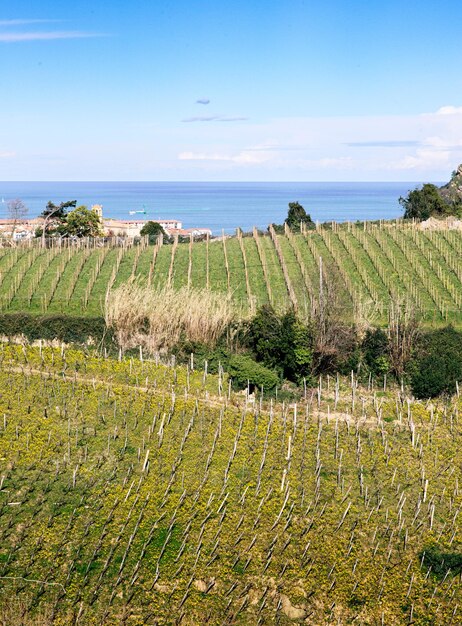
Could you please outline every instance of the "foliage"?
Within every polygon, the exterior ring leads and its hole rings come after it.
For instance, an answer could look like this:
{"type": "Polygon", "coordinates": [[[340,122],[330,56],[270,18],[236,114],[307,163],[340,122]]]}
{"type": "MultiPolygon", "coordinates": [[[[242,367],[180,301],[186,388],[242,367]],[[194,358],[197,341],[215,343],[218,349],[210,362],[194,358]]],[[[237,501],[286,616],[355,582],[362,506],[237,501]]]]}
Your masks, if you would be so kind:
{"type": "Polygon", "coordinates": [[[409,192],[407,196],[399,198],[399,203],[404,207],[405,211],[403,217],[406,219],[414,219],[425,220],[431,217],[440,217],[451,213],[451,207],[444,200],[439,193],[438,189],[435,185],[427,183],[421,189],[417,188],[409,192]]]}
{"type": "Polygon", "coordinates": [[[252,392],[255,388],[259,390],[262,389],[267,392],[272,390],[277,386],[280,381],[278,375],[273,371],[257,362],[247,355],[232,355],[228,362],[227,371],[233,382],[234,389],[244,389],[248,387],[252,392]]]}
{"type": "Polygon", "coordinates": [[[42,217],[52,217],[57,220],[61,220],[64,219],[68,212],[68,209],[75,208],[77,204],[77,200],[68,201],[62,202],[58,205],[54,204],[51,200],[47,203],[46,207],[42,213],[42,217]]]}
{"type": "Polygon", "coordinates": [[[103,341],[108,345],[112,343],[112,334],[106,327],[103,317],[76,317],[65,315],[52,315],[38,316],[25,313],[11,313],[9,314],[0,314],[0,334],[10,338],[24,336],[28,341],[33,342],[39,339],[51,341],[58,340],[67,343],[86,344],[90,341],[97,344],[103,341]]]}
{"type": "MultiPolygon", "coordinates": [[[[310,216],[299,202],[292,202],[288,204],[289,207],[287,217],[284,223],[294,232],[300,232],[302,223],[307,229],[312,229],[315,225],[310,216]]],[[[284,233],[284,225],[273,224],[274,230],[278,233],[284,233]]]]}
{"type": "Polygon", "coordinates": [[[288,213],[285,223],[295,232],[300,231],[301,223],[309,227],[313,227],[314,223],[311,218],[306,212],[302,205],[297,202],[292,202],[288,204],[289,208],[288,213]]]}
{"type": "Polygon", "coordinates": [[[431,569],[432,574],[442,579],[449,571],[453,576],[462,573],[462,554],[457,552],[446,552],[444,551],[436,545],[431,545],[422,552],[420,556],[424,564],[431,569]]]}
{"type": "Polygon", "coordinates": [[[103,234],[101,221],[98,215],[95,211],[88,209],[84,206],[80,206],[67,213],[61,224],[57,229],[57,231],[61,236],[68,237],[76,237],[80,238],[85,237],[97,237],[103,234]]]}
{"type": "Polygon", "coordinates": [[[389,348],[389,340],[385,331],[379,328],[367,329],[361,344],[362,361],[367,373],[370,373],[375,376],[382,376],[390,371],[389,348]]]}
{"type": "Polygon", "coordinates": [[[411,366],[411,387],[415,396],[419,398],[430,398],[435,397],[443,393],[452,394],[456,391],[456,383],[462,380],[462,334],[450,326],[442,329],[426,333],[416,347],[416,353],[411,366]]]}
{"type": "Polygon", "coordinates": [[[44,219],[44,224],[42,228],[38,228],[36,232],[36,236],[48,236],[56,234],[60,226],[62,226],[66,219],[68,213],[68,209],[75,209],[77,204],[76,200],[61,202],[58,206],[51,201],[49,201],[41,215],[44,219]]]}
{"type": "Polygon", "coordinates": [[[271,306],[267,305],[260,308],[249,324],[245,340],[246,344],[252,351],[257,361],[262,362],[266,367],[278,371],[281,377],[300,383],[305,379],[309,379],[311,374],[313,337],[309,328],[298,320],[293,311],[289,311],[280,317],[271,306]]]}
{"type": "Polygon", "coordinates": [[[163,240],[168,239],[168,238],[163,228],[160,223],[153,221],[147,221],[143,226],[140,232],[140,236],[148,236],[151,243],[156,243],[159,236],[162,236],[163,240]]]}
{"type": "Polygon", "coordinates": [[[226,366],[231,355],[230,349],[225,345],[218,345],[214,347],[198,342],[185,341],[173,346],[172,353],[176,356],[178,363],[191,364],[191,355],[193,355],[193,366],[198,369],[204,369],[207,362],[207,371],[211,374],[218,374],[220,366],[226,369],[226,366]]]}

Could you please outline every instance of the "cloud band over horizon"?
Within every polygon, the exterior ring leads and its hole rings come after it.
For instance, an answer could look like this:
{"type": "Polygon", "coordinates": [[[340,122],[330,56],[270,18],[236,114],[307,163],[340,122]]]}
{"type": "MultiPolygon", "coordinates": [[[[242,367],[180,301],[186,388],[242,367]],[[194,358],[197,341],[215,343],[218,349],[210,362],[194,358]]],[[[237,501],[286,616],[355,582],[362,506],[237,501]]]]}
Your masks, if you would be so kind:
{"type": "Polygon", "coordinates": [[[7,43],[12,43],[32,41],[46,41],[71,39],[94,38],[108,36],[100,33],[93,33],[77,31],[46,31],[42,32],[38,31],[32,32],[0,32],[0,42],[7,43]]]}

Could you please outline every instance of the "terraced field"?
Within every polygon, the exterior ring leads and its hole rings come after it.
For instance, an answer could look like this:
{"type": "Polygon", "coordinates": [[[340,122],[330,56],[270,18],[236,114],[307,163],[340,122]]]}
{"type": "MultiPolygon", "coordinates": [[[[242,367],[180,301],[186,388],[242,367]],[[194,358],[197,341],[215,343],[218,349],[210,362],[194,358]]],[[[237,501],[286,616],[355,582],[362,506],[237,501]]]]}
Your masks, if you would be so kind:
{"type": "Polygon", "coordinates": [[[231,394],[226,380],[186,369],[127,359],[119,361],[71,350],[0,345],[0,616],[2,623],[47,625],[246,624],[309,624],[418,625],[460,623],[462,543],[460,520],[462,493],[460,399],[429,406],[408,400],[396,390],[359,386],[355,380],[324,379],[299,403],[289,407],[231,394]]]}
{"type": "Polygon", "coordinates": [[[453,230],[421,231],[410,225],[385,224],[381,226],[366,223],[362,225],[334,225],[294,235],[287,228],[285,234],[261,234],[256,231],[245,236],[239,231],[236,237],[197,243],[162,246],[143,246],[120,248],[45,250],[33,248],[0,249],[0,306],[3,311],[62,312],[94,315],[101,313],[107,290],[137,276],[155,287],[169,283],[175,287],[190,286],[232,292],[237,303],[247,312],[268,301],[279,311],[293,305],[302,316],[309,315],[312,299],[318,296],[321,274],[325,282],[333,280],[346,318],[351,320],[359,309],[365,310],[378,321],[385,321],[390,301],[409,301],[428,323],[449,322],[462,324],[462,232],[453,230]]]}

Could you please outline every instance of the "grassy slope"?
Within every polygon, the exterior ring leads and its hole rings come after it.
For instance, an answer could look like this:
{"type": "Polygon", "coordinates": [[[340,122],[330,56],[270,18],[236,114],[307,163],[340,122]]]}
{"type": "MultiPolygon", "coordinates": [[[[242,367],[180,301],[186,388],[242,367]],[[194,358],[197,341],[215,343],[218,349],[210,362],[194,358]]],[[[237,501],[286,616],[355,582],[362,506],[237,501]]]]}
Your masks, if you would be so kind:
{"type": "Polygon", "coordinates": [[[135,361],[116,362],[72,351],[25,349],[2,345],[0,383],[0,522],[0,614],[19,606],[28,614],[43,610],[52,624],[86,623],[128,624],[169,623],[183,615],[183,623],[288,624],[293,611],[308,624],[412,624],[450,623],[462,600],[462,579],[450,573],[442,583],[422,564],[421,551],[436,543],[443,551],[459,553],[462,548],[458,517],[461,485],[459,403],[428,408],[418,403],[400,404],[392,393],[340,387],[336,402],[334,381],[325,380],[319,396],[312,394],[294,410],[275,405],[272,410],[245,410],[243,400],[218,398],[218,379],[184,371],[135,361]]]}
{"type": "MultiPolygon", "coordinates": [[[[394,230],[369,226],[367,230],[352,226],[329,231],[309,232],[305,235],[296,235],[290,240],[284,235],[278,235],[279,244],[301,313],[310,312],[310,298],[318,294],[320,257],[327,277],[333,276],[345,309],[351,318],[353,303],[363,302],[376,306],[380,321],[385,321],[390,301],[409,299],[421,312],[429,324],[450,321],[458,325],[462,324],[462,265],[460,261],[462,249],[462,232],[446,231],[427,233],[400,226],[394,230]],[[300,261],[305,269],[303,277],[300,261]]],[[[96,277],[97,265],[103,251],[85,251],[45,252],[19,249],[0,251],[0,300],[3,310],[42,312],[44,302],[50,300],[51,288],[56,287],[47,312],[99,314],[119,251],[110,249],[96,277]],[[93,282],[86,307],[85,296],[89,280],[93,282]],[[75,283],[74,287],[68,301],[69,288],[75,283]],[[62,274],[56,286],[57,272],[62,274]]],[[[273,243],[269,237],[260,235],[259,240],[271,290],[270,299],[255,241],[252,237],[244,237],[243,241],[248,267],[249,289],[247,293],[242,250],[236,237],[225,241],[229,268],[229,287],[236,301],[246,309],[249,305],[249,294],[258,306],[271,300],[276,308],[283,310],[290,304],[289,295],[281,265],[273,243]]],[[[136,249],[125,249],[113,285],[115,287],[135,276],[145,280],[149,274],[154,248],[149,246],[138,254],[136,249]]],[[[227,291],[228,283],[223,244],[220,240],[209,243],[209,285],[216,291],[227,291]]],[[[207,283],[207,244],[203,242],[192,245],[191,285],[204,288],[207,283]]],[[[179,287],[188,283],[189,247],[188,243],[178,245],[172,269],[172,285],[179,287]]],[[[152,287],[160,287],[167,282],[171,262],[172,246],[163,246],[157,255],[152,278],[152,287]]]]}

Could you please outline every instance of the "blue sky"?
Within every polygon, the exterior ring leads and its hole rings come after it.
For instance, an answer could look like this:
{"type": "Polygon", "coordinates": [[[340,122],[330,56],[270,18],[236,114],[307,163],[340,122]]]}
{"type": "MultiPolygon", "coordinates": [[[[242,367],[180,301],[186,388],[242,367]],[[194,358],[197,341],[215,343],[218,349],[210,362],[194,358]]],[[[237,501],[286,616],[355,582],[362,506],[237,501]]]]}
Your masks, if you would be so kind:
{"type": "Polygon", "coordinates": [[[15,0],[0,7],[0,77],[1,81],[0,152],[0,180],[242,180],[297,181],[445,180],[462,159],[462,79],[460,74],[462,2],[429,0],[379,3],[362,1],[236,0],[106,1],[15,0]]]}

